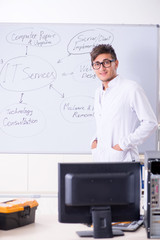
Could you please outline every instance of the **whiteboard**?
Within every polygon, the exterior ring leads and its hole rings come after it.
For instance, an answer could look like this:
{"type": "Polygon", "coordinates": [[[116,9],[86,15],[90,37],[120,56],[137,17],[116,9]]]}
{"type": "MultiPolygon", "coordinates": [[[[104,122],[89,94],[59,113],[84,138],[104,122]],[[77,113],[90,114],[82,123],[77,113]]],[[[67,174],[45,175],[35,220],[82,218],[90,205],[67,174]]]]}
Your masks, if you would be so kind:
{"type": "MultiPolygon", "coordinates": [[[[144,89],[156,114],[158,101],[158,27],[151,25],[122,25],[90,24],[47,24],[1,23],[0,26],[0,153],[79,153],[83,154],[90,153],[90,146],[91,140],[95,132],[94,108],[93,106],[95,89],[99,86],[100,82],[96,77],[91,67],[90,60],[90,52],[95,45],[100,44],[112,44],[116,51],[119,61],[118,73],[125,77],[138,82],[144,89]]],[[[153,134],[140,148],[140,153],[149,150],[156,150],[156,134],[153,134]]]]}

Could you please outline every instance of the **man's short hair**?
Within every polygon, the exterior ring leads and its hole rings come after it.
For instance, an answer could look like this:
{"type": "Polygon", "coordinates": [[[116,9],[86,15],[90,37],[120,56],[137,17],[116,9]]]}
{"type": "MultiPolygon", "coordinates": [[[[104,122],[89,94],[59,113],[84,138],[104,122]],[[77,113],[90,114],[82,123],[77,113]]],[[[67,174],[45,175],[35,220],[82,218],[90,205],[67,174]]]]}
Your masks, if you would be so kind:
{"type": "Polygon", "coordinates": [[[107,44],[102,44],[95,46],[92,50],[90,54],[91,58],[91,62],[93,63],[93,62],[96,58],[98,55],[103,54],[110,54],[112,58],[112,59],[117,60],[117,57],[115,51],[112,46],[113,45],[107,44]]]}

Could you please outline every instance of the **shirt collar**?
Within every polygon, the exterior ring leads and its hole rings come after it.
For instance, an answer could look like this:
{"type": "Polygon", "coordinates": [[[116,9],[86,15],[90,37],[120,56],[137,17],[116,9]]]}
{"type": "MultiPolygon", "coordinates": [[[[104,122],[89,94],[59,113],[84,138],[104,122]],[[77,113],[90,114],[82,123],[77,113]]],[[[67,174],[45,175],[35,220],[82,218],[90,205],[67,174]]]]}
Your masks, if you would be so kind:
{"type": "MultiPolygon", "coordinates": [[[[120,76],[118,75],[108,83],[108,88],[106,89],[109,89],[115,86],[120,78],[120,76]]],[[[103,88],[103,83],[101,89],[103,91],[104,91],[103,88]]]]}
{"type": "Polygon", "coordinates": [[[109,87],[114,87],[117,83],[119,79],[119,75],[118,75],[108,83],[108,87],[111,88],[109,87]]]}

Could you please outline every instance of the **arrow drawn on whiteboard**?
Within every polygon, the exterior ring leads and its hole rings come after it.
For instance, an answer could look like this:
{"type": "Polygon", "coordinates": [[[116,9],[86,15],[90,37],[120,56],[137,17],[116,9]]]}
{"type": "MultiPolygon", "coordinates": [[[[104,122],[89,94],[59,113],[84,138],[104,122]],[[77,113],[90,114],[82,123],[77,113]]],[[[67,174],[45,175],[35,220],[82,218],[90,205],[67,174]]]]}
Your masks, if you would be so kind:
{"type": "Polygon", "coordinates": [[[28,46],[26,46],[26,54],[24,55],[28,55],[28,46]]]}
{"type": "Polygon", "coordinates": [[[50,84],[49,87],[49,89],[53,89],[55,91],[63,98],[64,98],[64,93],[60,93],[57,89],[54,88],[52,84],[50,84]]]}
{"type": "Polygon", "coordinates": [[[62,63],[64,59],[69,58],[67,57],[71,56],[70,52],[66,57],[63,58],[58,60],[57,63],[62,63]]]}
{"type": "Polygon", "coordinates": [[[64,73],[66,72],[62,73],[62,76],[67,76],[75,74],[73,73],[75,72],[68,73],[64,73]]]}
{"type": "Polygon", "coordinates": [[[22,103],[23,101],[23,99],[24,93],[21,93],[21,95],[19,103],[22,103]]]}

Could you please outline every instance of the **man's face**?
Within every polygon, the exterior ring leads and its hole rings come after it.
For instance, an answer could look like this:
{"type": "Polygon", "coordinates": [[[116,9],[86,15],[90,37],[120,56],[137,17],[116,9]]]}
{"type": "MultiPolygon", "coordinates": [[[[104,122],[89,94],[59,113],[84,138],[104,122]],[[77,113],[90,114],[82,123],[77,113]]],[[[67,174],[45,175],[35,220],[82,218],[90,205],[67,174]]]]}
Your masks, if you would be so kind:
{"type": "MultiPolygon", "coordinates": [[[[97,76],[104,84],[107,83],[117,76],[118,60],[115,61],[110,63],[110,66],[106,68],[101,64],[99,69],[97,70],[94,69],[95,72],[97,76]]],[[[100,63],[104,61],[105,59],[112,60],[112,58],[110,54],[102,54],[98,55],[96,59],[93,62],[93,63],[100,62],[100,63]]]]}

